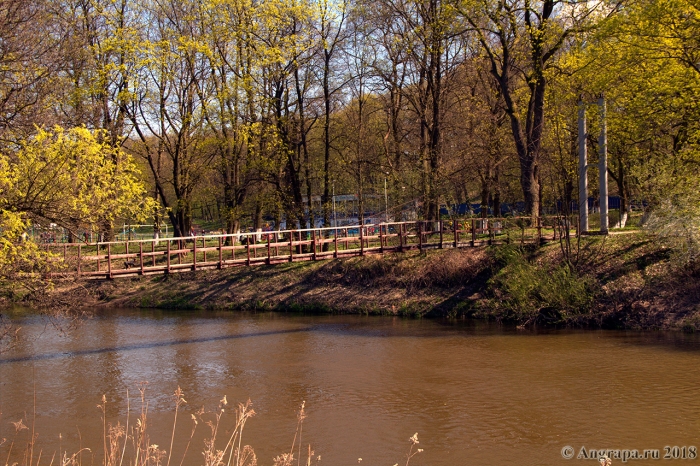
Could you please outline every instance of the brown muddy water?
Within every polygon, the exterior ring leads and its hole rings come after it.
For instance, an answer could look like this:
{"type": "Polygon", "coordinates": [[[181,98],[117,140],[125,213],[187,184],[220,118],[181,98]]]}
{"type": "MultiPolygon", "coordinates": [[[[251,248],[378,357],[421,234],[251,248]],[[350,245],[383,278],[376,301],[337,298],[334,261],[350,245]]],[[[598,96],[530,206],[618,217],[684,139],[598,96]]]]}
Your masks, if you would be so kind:
{"type": "MultiPolygon", "coordinates": [[[[405,464],[409,437],[417,432],[423,452],[411,459],[410,465],[533,465],[594,464],[598,462],[562,458],[563,447],[594,449],[659,449],[661,458],[667,453],[663,447],[700,447],[700,340],[696,335],[603,331],[519,331],[484,323],[359,316],[309,316],[196,312],[110,311],[109,315],[97,315],[69,333],[60,334],[39,316],[16,317],[25,337],[17,348],[0,356],[0,437],[9,439],[0,449],[0,461],[4,465],[15,430],[11,422],[21,419],[29,426],[35,410],[37,445],[46,460],[54,450],[77,451],[81,445],[92,450],[83,452],[83,464],[102,464],[101,413],[97,406],[106,394],[108,422],[126,421],[129,393],[132,426],[139,408],[139,383],[146,381],[151,441],[168,450],[174,413],[172,395],[179,384],[188,403],[178,424],[172,464],[179,464],[191,429],[190,414],[201,408],[214,411],[224,394],[231,403],[251,399],[257,414],[246,425],[243,440],[254,447],[261,465],[271,465],[274,456],[289,450],[295,432],[297,407],[305,400],[308,416],[302,425],[304,451],[309,443],[324,465],[375,465],[405,464]]],[[[203,441],[207,428],[201,422],[183,465],[203,464],[203,441]]],[[[676,459],[661,464],[693,464],[700,459],[676,459]]],[[[629,460],[629,464],[659,464],[655,461],[629,460]]],[[[21,445],[27,431],[20,432],[15,445],[21,445]]],[[[222,418],[228,429],[232,418],[222,418]]]]}

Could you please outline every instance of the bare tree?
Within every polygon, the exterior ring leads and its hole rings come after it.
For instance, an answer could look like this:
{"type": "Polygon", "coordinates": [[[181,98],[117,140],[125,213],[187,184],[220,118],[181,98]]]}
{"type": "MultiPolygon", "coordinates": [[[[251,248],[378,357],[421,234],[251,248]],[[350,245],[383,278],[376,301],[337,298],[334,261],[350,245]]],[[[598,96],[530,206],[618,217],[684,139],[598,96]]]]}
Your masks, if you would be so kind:
{"type": "Polygon", "coordinates": [[[42,0],[0,0],[0,142],[12,142],[34,131],[34,124],[51,124],[52,119],[45,101],[53,92],[54,80],[60,70],[59,52],[63,38],[51,16],[47,3],[42,0]]]}
{"type": "Polygon", "coordinates": [[[128,115],[139,143],[131,145],[131,149],[143,156],[149,165],[156,191],[163,206],[166,210],[177,236],[187,236],[191,226],[191,203],[194,192],[202,178],[209,168],[215,152],[206,146],[203,109],[209,96],[202,94],[201,83],[210,73],[208,62],[194,41],[187,40],[197,36],[198,30],[194,21],[196,17],[196,6],[191,2],[172,1],[148,5],[143,14],[151,21],[151,26],[145,30],[144,41],[147,45],[144,55],[136,59],[145,64],[138,71],[133,89],[134,97],[128,108],[128,115]]]}

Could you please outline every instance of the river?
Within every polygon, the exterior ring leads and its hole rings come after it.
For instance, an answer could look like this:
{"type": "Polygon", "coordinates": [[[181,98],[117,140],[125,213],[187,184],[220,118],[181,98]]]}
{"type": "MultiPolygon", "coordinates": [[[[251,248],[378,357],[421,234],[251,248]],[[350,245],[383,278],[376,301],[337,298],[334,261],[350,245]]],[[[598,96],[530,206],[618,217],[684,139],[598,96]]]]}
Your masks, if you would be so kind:
{"type": "MultiPolygon", "coordinates": [[[[24,336],[17,348],[0,355],[0,437],[9,439],[0,449],[0,461],[4,462],[15,433],[12,421],[34,422],[45,465],[54,450],[74,452],[84,446],[83,464],[102,463],[102,412],[97,406],[106,395],[106,422],[125,422],[129,406],[131,427],[140,408],[139,387],[145,387],[151,442],[168,451],[174,414],[173,392],[180,386],[188,403],[180,409],[171,464],[180,464],[191,429],[191,415],[203,407],[210,419],[224,394],[230,403],[221,421],[223,430],[231,427],[234,404],[250,399],[257,414],[247,422],[242,439],[254,448],[260,465],[271,465],[275,456],[290,449],[297,425],[296,413],[303,400],[306,412],[301,438],[304,453],[310,444],[321,465],[375,465],[405,464],[411,436],[417,432],[422,452],[411,458],[410,465],[544,465],[577,464],[581,449],[659,449],[661,457],[674,452],[663,447],[694,447],[700,445],[700,340],[697,336],[674,333],[599,331],[524,331],[481,322],[362,316],[317,316],[199,312],[111,311],[95,315],[70,332],[60,333],[39,315],[14,317],[24,336]],[[561,449],[570,445],[575,459],[564,460],[561,449]]],[[[183,464],[202,464],[203,439],[209,428],[200,421],[183,464]]],[[[27,431],[16,436],[15,457],[27,431]]],[[[677,459],[662,464],[697,462],[677,459]]],[[[658,464],[639,459],[631,464],[658,464]]]]}

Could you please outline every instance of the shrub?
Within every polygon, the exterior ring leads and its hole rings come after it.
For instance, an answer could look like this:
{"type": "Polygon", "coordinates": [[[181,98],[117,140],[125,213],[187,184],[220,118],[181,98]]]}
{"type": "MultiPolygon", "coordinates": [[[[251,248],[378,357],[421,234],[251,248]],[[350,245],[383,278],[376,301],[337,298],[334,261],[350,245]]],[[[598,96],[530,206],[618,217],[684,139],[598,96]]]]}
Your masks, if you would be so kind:
{"type": "Polygon", "coordinates": [[[496,269],[488,284],[487,292],[490,298],[483,304],[491,314],[500,319],[514,321],[522,325],[534,323],[560,323],[579,316],[587,312],[593,303],[594,293],[594,281],[586,276],[579,276],[566,264],[556,264],[547,270],[542,267],[532,263],[521,248],[504,246],[494,250],[496,269]]]}
{"type": "Polygon", "coordinates": [[[700,200],[697,195],[688,194],[664,200],[650,214],[645,226],[648,230],[657,235],[675,252],[675,259],[682,266],[697,266],[700,261],[700,200]]]}

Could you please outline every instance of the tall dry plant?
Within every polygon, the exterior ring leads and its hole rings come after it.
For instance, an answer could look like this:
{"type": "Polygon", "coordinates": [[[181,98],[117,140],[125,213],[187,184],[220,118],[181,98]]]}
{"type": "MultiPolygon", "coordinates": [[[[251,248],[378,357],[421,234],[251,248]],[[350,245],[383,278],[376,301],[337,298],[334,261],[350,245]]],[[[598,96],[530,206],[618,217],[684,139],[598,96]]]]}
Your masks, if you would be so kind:
{"type": "MultiPolygon", "coordinates": [[[[419,444],[418,438],[417,437],[418,433],[416,433],[409,438],[410,446],[408,453],[406,455],[407,460],[405,464],[407,466],[409,465],[411,459],[416,455],[424,451],[422,448],[418,448],[414,451],[414,447],[419,444]]],[[[395,463],[394,466],[398,466],[398,463],[395,463]]]]}
{"type": "MultiPolygon", "coordinates": [[[[148,417],[149,405],[146,395],[147,381],[139,384],[140,407],[134,424],[131,419],[132,403],[127,389],[127,413],[125,423],[118,421],[114,424],[107,421],[109,399],[104,394],[97,406],[101,412],[102,432],[102,466],[170,466],[173,462],[173,447],[180,414],[186,402],[183,390],[179,386],[174,393],[174,413],[169,452],[151,442],[148,417]]],[[[239,404],[233,409],[234,427],[220,440],[222,421],[228,410],[228,402],[225,395],[214,412],[207,412],[202,408],[190,416],[192,421],[190,434],[178,466],[183,466],[198,424],[203,421],[210,429],[210,436],[204,440],[203,458],[205,466],[257,466],[258,462],[253,448],[243,443],[243,431],[248,420],[255,415],[251,400],[239,404]],[[223,446],[217,446],[218,442],[226,440],[223,446]]],[[[28,428],[24,418],[12,423],[14,427],[14,436],[10,439],[0,439],[0,449],[5,445],[8,449],[2,464],[16,466],[40,466],[44,452],[34,452],[38,436],[33,427],[33,421],[28,428]],[[23,444],[23,452],[17,453],[16,447],[23,444]],[[13,459],[13,452],[19,460],[13,459]]],[[[302,447],[303,425],[307,415],[304,401],[297,412],[297,424],[290,450],[273,459],[273,466],[316,466],[321,460],[308,444],[306,448],[302,447]],[[302,458],[302,452],[306,454],[306,458],[302,458]]],[[[98,458],[92,457],[89,464],[99,464],[99,448],[82,447],[72,455],[59,444],[58,452],[53,454],[48,462],[48,466],[80,466],[84,464],[83,453],[96,453],[98,458]]],[[[408,453],[406,465],[421,449],[413,450],[418,443],[417,434],[411,437],[411,448],[408,453]]],[[[61,442],[64,436],[58,435],[61,442]]]]}
{"type": "MultiPolygon", "coordinates": [[[[307,417],[305,409],[305,401],[303,401],[297,414],[297,425],[295,433],[289,453],[284,453],[274,458],[273,463],[274,466],[293,466],[295,457],[294,455],[295,447],[297,451],[296,464],[297,466],[301,466],[301,455],[303,426],[303,422],[307,417]]],[[[307,466],[311,466],[313,460],[315,460],[316,464],[321,461],[321,455],[314,457],[314,453],[309,443],[307,451],[307,458],[305,464],[307,466]]]]}
{"type": "MultiPolygon", "coordinates": [[[[227,442],[222,450],[217,449],[216,444],[221,419],[225,412],[228,402],[225,395],[220,401],[217,411],[214,414],[214,419],[206,421],[211,431],[211,437],[205,440],[205,449],[203,453],[205,461],[205,466],[257,466],[257,458],[252,447],[248,445],[242,446],[242,436],[243,430],[248,419],[254,416],[255,412],[252,408],[252,403],[249,399],[245,404],[239,403],[235,412],[235,425],[228,438],[227,442]],[[228,456],[226,462],[223,460],[228,456]]],[[[204,413],[199,412],[200,416],[204,413]]]]}

